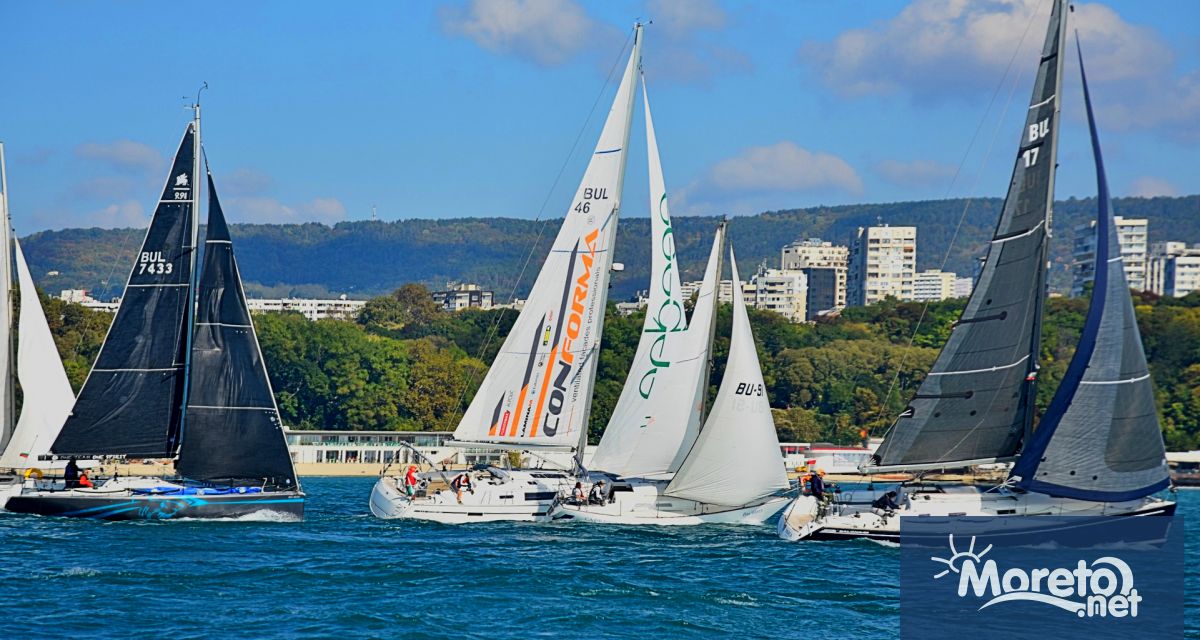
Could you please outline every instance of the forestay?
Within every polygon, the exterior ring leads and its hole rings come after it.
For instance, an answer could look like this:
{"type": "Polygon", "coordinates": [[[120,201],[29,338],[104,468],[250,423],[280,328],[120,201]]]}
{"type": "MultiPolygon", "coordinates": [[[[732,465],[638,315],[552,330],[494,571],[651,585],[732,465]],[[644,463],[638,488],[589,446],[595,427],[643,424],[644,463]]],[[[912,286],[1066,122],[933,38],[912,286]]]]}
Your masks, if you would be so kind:
{"type": "Polygon", "coordinates": [[[455,432],[455,440],[515,444],[525,447],[576,448],[586,433],[608,289],[626,155],[641,37],[640,26],[635,32],[633,49],[598,143],[557,236],[523,308],[455,432]]]}
{"type": "Polygon", "coordinates": [[[732,249],[730,255],[733,283],[733,317],[729,355],[723,378],[711,411],[697,440],[665,491],[668,495],[714,505],[737,507],[751,504],[780,490],[787,489],[789,485],[742,293],[732,249]]]}
{"type": "Polygon", "coordinates": [[[58,455],[122,455],[154,458],[173,457],[177,447],[177,434],[181,418],[191,277],[194,261],[196,192],[195,187],[195,125],[188,123],[160,199],[126,285],[121,302],[99,355],[52,450],[58,455]]]}
{"type": "Polygon", "coordinates": [[[988,462],[1013,456],[1032,420],[1039,339],[1046,274],[1045,265],[1054,186],[1062,61],[1059,53],[1065,26],[1065,0],[1054,3],[1030,105],[1015,160],[1010,187],[976,287],[941,353],[907,408],[897,420],[876,454],[875,468],[930,467],[988,462]]]}
{"type": "Polygon", "coordinates": [[[182,475],[194,480],[262,483],[289,488],[296,488],[296,480],[281,421],[246,301],[229,233],[212,179],[209,174],[209,211],[203,268],[198,282],[195,330],[191,352],[187,409],[177,470],[182,475]]]}
{"type": "Polygon", "coordinates": [[[1012,472],[1023,488],[1082,500],[1121,501],[1139,498],[1166,488],[1170,481],[1152,385],[1125,274],[1081,52],[1080,66],[1098,184],[1094,289],[1080,342],[1049,408],[1012,472]]]}
{"type": "Polygon", "coordinates": [[[21,412],[11,439],[0,460],[0,468],[20,468],[38,465],[39,457],[49,453],[50,447],[63,425],[74,401],[74,395],[48,324],[33,280],[18,241],[14,238],[15,261],[20,295],[20,306],[18,324],[17,377],[21,385],[23,396],[21,412]]]}
{"type": "Polygon", "coordinates": [[[646,316],[633,361],[620,396],[591,463],[591,468],[626,477],[644,477],[676,471],[700,429],[702,395],[707,388],[707,366],[715,284],[715,271],[720,251],[720,235],[714,243],[713,252],[689,329],[684,308],[673,231],[664,179],[648,99],[643,78],[651,210],[651,276],[646,316]]]}

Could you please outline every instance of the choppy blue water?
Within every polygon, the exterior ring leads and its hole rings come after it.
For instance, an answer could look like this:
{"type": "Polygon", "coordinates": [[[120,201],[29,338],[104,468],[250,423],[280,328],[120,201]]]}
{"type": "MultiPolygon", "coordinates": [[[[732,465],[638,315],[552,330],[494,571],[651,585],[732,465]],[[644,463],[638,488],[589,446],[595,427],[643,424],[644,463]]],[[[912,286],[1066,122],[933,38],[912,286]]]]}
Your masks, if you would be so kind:
{"type": "MultiPolygon", "coordinates": [[[[899,621],[898,550],[867,542],[789,544],[775,538],[773,527],[603,528],[580,524],[447,526],[378,520],[365,513],[372,478],[308,478],[304,483],[310,499],[305,523],[225,522],[107,523],[0,514],[0,637],[145,638],[469,637],[522,638],[537,636],[598,637],[726,637],[897,638],[899,621]]],[[[1182,491],[1179,513],[1200,524],[1200,491],[1182,491]]],[[[1200,605],[1197,571],[1188,571],[1188,608],[1200,605]]],[[[1200,558],[1200,535],[1188,535],[1188,566],[1200,558]]],[[[1189,634],[1200,638],[1194,619],[1189,634]]]]}

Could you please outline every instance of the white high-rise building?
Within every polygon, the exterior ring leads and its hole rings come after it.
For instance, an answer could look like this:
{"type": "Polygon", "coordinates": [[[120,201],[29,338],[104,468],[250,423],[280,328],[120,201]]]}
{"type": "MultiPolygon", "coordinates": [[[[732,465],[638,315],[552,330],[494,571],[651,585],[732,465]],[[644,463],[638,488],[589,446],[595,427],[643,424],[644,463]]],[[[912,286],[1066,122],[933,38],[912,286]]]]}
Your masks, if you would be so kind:
{"type": "Polygon", "coordinates": [[[917,301],[940,301],[955,297],[955,286],[958,279],[956,273],[933,269],[917,273],[914,282],[914,288],[913,299],[917,301]]]}
{"type": "Polygon", "coordinates": [[[1151,247],[1147,270],[1148,274],[1148,290],[1163,296],[1181,297],[1200,289],[1200,243],[1189,248],[1184,242],[1156,242],[1151,247]]]}
{"type": "Polygon", "coordinates": [[[842,245],[834,245],[816,238],[811,238],[785,245],[781,252],[781,268],[785,270],[805,270],[808,275],[808,302],[810,307],[809,318],[811,319],[816,312],[843,309],[847,303],[847,284],[849,261],[849,248],[842,245]],[[818,273],[821,277],[812,277],[814,270],[832,269],[832,274],[818,273]],[[814,309],[813,305],[820,307],[814,309]]]}
{"type": "Polygon", "coordinates": [[[959,298],[969,297],[973,290],[974,284],[974,279],[970,277],[959,277],[955,279],[954,286],[954,297],[959,298]]]}
{"type": "Polygon", "coordinates": [[[913,299],[916,270],[916,226],[895,227],[884,225],[859,229],[850,250],[848,282],[848,305],[868,305],[882,300],[889,296],[904,300],[913,299]]]}
{"type": "MultiPolygon", "coordinates": [[[[1136,290],[1149,290],[1149,282],[1147,265],[1148,249],[1148,219],[1129,219],[1115,215],[1114,220],[1116,225],[1126,279],[1130,288],[1136,290]]],[[[1094,260],[1096,236],[1094,220],[1075,228],[1072,269],[1073,275],[1072,296],[1082,295],[1085,285],[1093,281],[1095,270],[1094,260]]]]}
{"type": "MultiPolygon", "coordinates": [[[[759,268],[756,274],[752,277],[748,287],[753,289],[753,306],[759,309],[773,311],[786,317],[793,322],[801,322],[805,320],[807,297],[807,280],[804,273],[799,270],[769,269],[764,266],[759,268]]],[[[748,304],[751,300],[747,295],[748,304]]]]}

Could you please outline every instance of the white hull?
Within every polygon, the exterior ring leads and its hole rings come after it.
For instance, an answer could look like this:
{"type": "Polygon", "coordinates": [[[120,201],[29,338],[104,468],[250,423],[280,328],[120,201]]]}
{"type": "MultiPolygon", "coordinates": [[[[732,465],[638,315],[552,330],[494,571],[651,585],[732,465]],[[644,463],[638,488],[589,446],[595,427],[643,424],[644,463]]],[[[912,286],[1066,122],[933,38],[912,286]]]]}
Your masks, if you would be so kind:
{"type": "Polygon", "coordinates": [[[732,507],[705,503],[662,495],[661,491],[668,483],[632,480],[619,482],[611,495],[611,500],[601,505],[587,504],[577,505],[561,503],[554,510],[553,519],[568,519],[591,523],[632,525],[685,526],[716,523],[729,524],[762,525],[782,509],[789,502],[785,496],[769,497],[750,505],[732,507]]]}
{"type": "Polygon", "coordinates": [[[900,542],[901,519],[924,516],[967,516],[994,517],[1047,515],[1058,516],[1124,516],[1170,514],[1174,512],[1175,503],[1152,498],[1116,503],[1090,502],[1035,493],[1018,493],[1003,489],[984,491],[968,485],[952,485],[929,490],[917,490],[902,496],[899,510],[884,512],[870,507],[871,500],[883,492],[849,492],[841,495],[822,512],[814,498],[803,494],[787,506],[777,524],[778,535],[785,540],[833,540],[863,538],[900,542]]]}
{"type": "MultiPolygon", "coordinates": [[[[507,521],[532,522],[550,521],[551,511],[559,496],[572,480],[567,473],[542,470],[493,470],[472,473],[474,492],[463,492],[461,504],[455,491],[449,488],[411,497],[407,495],[397,477],[382,477],[373,487],[369,504],[370,512],[377,517],[387,519],[417,519],[449,524],[507,521]]],[[[447,473],[448,478],[458,473],[447,473]]]]}

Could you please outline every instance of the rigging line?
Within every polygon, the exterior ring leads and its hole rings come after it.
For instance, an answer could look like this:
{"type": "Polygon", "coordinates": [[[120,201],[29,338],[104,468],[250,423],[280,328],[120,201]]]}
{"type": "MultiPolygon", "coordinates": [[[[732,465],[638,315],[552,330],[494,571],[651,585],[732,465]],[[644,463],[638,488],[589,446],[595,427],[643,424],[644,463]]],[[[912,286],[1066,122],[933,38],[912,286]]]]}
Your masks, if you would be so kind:
{"type": "MultiPolygon", "coordinates": [[[[1038,12],[1033,11],[1007,65],[990,98],[987,106],[969,142],[945,192],[944,199],[948,198],[964,167],[979,135],[1009,75],[1038,12]]],[[[1014,78],[999,120],[983,157],[980,168],[972,185],[971,194],[976,191],[1003,124],[1022,74],[1018,72],[1014,78]]],[[[974,200],[974,196],[968,195],[939,267],[940,270],[944,270],[966,217],[974,200]]],[[[899,365],[883,401],[882,406],[887,407],[901,375],[904,370],[907,352],[901,354],[899,365]]],[[[932,301],[926,301],[909,338],[908,347],[912,347],[932,301]]],[[[884,434],[885,439],[895,426],[896,422],[892,422],[884,434]]]]}
{"type": "MultiPolygon", "coordinates": [[[[605,80],[592,105],[556,175],[540,207],[534,222],[540,221],[570,161],[575,155],[580,142],[618,68],[636,32],[636,26],[634,31],[628,36],[610,68],[605,80]]],[[[510,292],[509,303],[513,302],[537,248],[551,220],[543,220],[510,292]]],[[[502,309],[495,317],[476,356],[481,360],[498,332],[500,321],[505,315],[502,309]]],[[[464,413],[463,404],[467,393],[475,381],[473,374],[468,374],[464,380],[453,416],[455,422],[459,421],[464,413]]]]}

